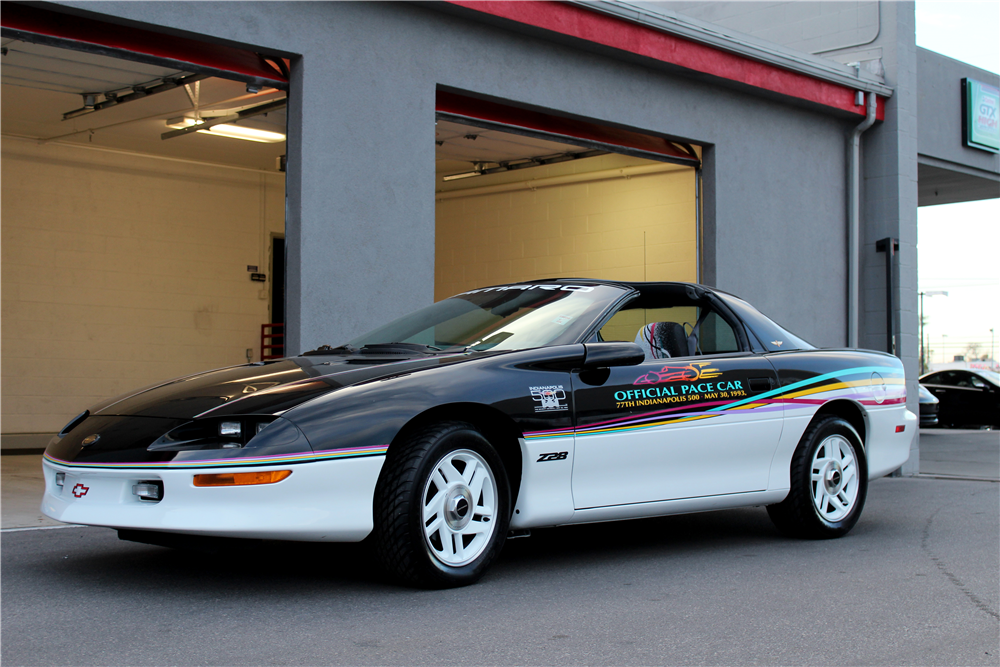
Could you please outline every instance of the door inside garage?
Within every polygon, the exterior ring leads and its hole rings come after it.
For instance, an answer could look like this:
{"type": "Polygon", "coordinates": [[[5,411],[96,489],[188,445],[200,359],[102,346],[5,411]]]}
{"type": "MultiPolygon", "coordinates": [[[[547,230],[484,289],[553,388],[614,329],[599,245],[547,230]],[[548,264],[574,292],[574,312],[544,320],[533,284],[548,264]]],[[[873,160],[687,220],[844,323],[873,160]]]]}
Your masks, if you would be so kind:
{"type": "Polygon", "coordinates": [[[525,113],[500,104],[470,103],[450,97],[442,105],[440,92],[436,133],[436,227],[435,300],[485,285],[559,277],[582,277],[632,281],[697,281],[699,246],[699,182],[700,147],[540,113],[525,113]]]}
{"type": "Polygon", "coordinates": [[[135,388],[198,371],[261,359],[262,325],[282,322],[283,313],[272,311],[283,288],[282,259],[271,256],[284,234],[285,90],[247,81],[246,76],[194,67],[110,49],[64,49],[55,38],[26,39],[19,30],[9,30],[6,6],[2,47],[2,310],[4,447],[11,443],[45,444],[7,436],[52,433],[90,404],[135,388]]]}

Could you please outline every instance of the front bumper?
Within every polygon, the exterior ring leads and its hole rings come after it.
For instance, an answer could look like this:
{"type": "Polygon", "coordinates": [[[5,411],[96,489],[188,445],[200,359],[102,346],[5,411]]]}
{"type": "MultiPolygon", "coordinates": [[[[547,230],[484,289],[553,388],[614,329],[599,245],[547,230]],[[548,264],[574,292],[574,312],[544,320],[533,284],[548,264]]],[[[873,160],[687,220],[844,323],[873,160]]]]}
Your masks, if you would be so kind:
{"type": "Polygon", "coordinates": [[[385,456],[368,457],[253,468],[260,471],[289,469],[294,472],[285,480],[272,484],[220,487],[194,487],[194,473],[248,472],[246,467],[222,467],[209,470],[122,470],[99,468],[80,468],[42,460],[46,488],[40,509],[46,516],[65,523],[210,536],[311,541],[355,542],[364,539],[373,529],[372,503],[375,487],[385,456]],[[148,481],[160,481],[163,485],[163,498],[158,501],[142,500],[133,493],[133,485],[148,481]],[[62,487],[56,484],[56,473],[66,474],[62,487]]]}
{"type": "Polygon", "coordinates": [[[938,414],[939,404],[937,403],[931,404],[921,403],[919,407],[919,421],[920,427],[938,426],[939,420],[938,414]]]}

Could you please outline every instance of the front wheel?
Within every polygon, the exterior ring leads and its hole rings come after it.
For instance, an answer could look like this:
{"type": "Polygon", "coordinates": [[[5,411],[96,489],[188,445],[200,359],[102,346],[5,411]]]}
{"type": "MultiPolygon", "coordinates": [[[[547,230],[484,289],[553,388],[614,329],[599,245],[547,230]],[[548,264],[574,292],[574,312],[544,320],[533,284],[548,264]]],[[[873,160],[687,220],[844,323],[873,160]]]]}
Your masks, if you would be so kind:
{"type": "Polygon", "coordinates": [[[447,588],[472,584],[481,577],[496,558],[505,540],[510,517],[510,492],[503,464],[489,441],[471,425],[458,422],[446,422],[434,426],[391,448],[376,489],[374,542],[379,559],[388,572],[403,583],[426,588],[447,588]]]}
{"type": "Polygon", "coordinates": [[[866,499],[867,489],[867,468],[859,436],[849,423],[835,416],[828,416],[812,424],[804,434],[792,458],[790,472],[790,491],[785,500],[767,508],[769,516],[780,531],[790,536],[814,539],[824,539],[840,537],[848,533],[858,521],[866,499]]]}

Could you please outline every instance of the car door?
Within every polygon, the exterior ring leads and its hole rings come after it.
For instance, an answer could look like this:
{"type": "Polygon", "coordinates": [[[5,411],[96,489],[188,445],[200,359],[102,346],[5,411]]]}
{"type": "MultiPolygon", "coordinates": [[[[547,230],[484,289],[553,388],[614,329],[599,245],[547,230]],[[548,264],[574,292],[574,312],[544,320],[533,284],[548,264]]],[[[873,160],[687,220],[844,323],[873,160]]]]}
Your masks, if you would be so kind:
{"type": "MultiPolygon", "coordinates": [[[[976,414],[978,405],[981,401],[983,392],[981,388],[974,385],[971,379],[974,375],[965,371],[957,370],[941,371],[924,379],[923,383],[940,400],[939,413],[939,418],[942,425],[961,425],[977,422],[976,414]]],[[[980,385],[986,385],[980,380],[980,385]]]]}
{"type": "Polygon", "coordinates": [[[991,385],[978,375],[970,372],[959,372],[959,380],[954,390],[962,392],[959,399],[956,403],[959,407],[960,423],[977,426],[994,423],[992,404],[995,400],[991,385]]]}
{"type": "MultiPolygon", "coordinates": [[[[770,465],[782,428],[782,405],[752,398],[777,387],[777,374],[769,362],[757,354],[736,350],[735,336],[724,333],[727,326],[722,320],[702,323],[706,332],[714,332],[711,353],[665,358],[648,358],[641,364],[573,375],[576,426],[573,497],[577,509],[766,490],[770,465]]],[[[602,338],[626,338],[614,328],[633,329],[641,320],[623,325],[618,315],[602,331],[602,338]]],[[[698,317],[692,312],[689,323],[698,317]]]]}

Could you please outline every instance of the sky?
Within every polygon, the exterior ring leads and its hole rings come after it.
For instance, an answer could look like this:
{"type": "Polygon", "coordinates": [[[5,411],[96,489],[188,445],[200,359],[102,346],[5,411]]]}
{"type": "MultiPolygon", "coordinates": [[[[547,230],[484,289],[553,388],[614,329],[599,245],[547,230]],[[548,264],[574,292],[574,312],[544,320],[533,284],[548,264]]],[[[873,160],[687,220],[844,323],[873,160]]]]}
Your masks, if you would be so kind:
{"type": "MultiPolygon", "coordinates": [[[[954,355],[964,353],[968,343],[979,343],[981,354],[989,353],[992,339],[994,360],[1000,353],[1000,199],[918,208],[918,279],[920,291],[948,291],[948,296],[924,296],[925,340],[931,353],[931,363],[951,360],[954,355]]],[[[1000,44],[997,39],[1000,22],[1000,0],[962,0],[932,1],[916,0],[916,41],[919,46],[996,73],[1000,72],[1000,44]]]]}

